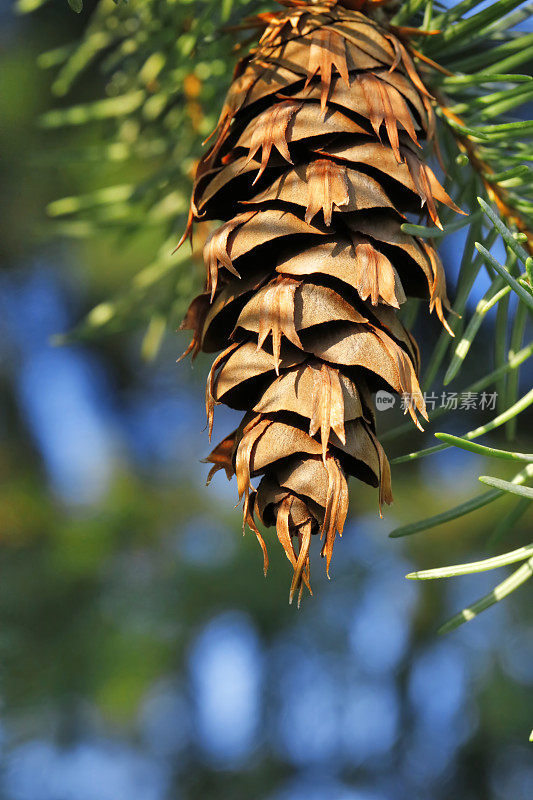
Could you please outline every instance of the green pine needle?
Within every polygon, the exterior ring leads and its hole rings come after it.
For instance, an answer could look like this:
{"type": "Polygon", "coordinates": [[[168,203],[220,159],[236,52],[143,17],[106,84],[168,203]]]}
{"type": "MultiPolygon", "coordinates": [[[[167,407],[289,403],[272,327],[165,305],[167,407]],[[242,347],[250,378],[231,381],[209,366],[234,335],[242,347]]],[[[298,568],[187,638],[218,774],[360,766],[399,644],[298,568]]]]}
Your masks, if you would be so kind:
{"type": "Polygon", "coordinates": [[[453,577],[486,571],[527,559],[533,556],[533,544],[512,551],[495,557],[489,558],[474,562],[446,567],[415,572],[407,574],[405,578],[416,580],[426,580],[453,577]]]}
{"type": "MultiPolygon", "coordinates": [[[[469,514],[473,511],[483,507],[506,494],[510,490],[507,488],[496,488],[484,494],[473,498],[441,513],[414,523],[399,527],[393,530],[389,535],[392,538],[398,538],[410,535],[424,531],[469,514]]],[[[518,473],[514,478],[511,483],[516,486],[520,486],[528,480],[533,474],[533,465],[528,465],[525,469],[518,473]]]]}
{"type": "Polygon", "coordinates": [[[503,599],[529,579],[533,574],[533,558],[530,558],[527,562],[520,567],[510,576],[496,587],[489,593],[451,618],[438,629],[438,634],[444,634],[450,632],[466,622],[471,620],[480,613],[499,601],[503,599]]]}
{"type": "Polygon", "coordinates": [[[450,445],[456,446],[462,449],[484,456],[507,460],[518,461],[533,462],[533,454],[529,454],[507,451],[485,446],[450,434],[438,432],[434,434],[436,438],[450,445]]]}
{"type": "Polygon", "coordinates": [[[485,484],[509,493],[515,494],[529,500],[533,500],[533,489],[528,487],[514,485],[513,483],[501,479],[488,476],[480,476],[479,481],[485,484]]]}

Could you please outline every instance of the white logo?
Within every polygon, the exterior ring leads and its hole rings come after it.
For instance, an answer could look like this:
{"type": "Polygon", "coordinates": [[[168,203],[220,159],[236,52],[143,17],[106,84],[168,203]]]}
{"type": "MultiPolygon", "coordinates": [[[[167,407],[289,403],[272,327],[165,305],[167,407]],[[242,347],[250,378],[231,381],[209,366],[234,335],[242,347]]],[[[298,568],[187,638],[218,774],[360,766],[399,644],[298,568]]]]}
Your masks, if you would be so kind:
{"type": "Polygon", "coordinates": [[[393,407],[397,398],[392,394],[383,390],[381,390],[376,393],[375,401],[376,409],[381,411],[382,410],[387,410],[393,407]]]}

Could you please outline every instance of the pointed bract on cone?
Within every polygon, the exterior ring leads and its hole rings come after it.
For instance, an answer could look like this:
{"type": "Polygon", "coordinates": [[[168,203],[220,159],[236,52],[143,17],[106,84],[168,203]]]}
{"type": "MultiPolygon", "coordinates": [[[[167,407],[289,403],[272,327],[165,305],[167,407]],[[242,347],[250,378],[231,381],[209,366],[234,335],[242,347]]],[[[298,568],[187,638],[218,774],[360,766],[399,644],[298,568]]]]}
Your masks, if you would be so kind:
{"type": "Polygon", "coordinates": [[[286,10],[260,15],[252,23],[264,29],[258,46],[238,64],[210,149],[197,167],[188,232],[195,220],[224,220],[203,248],[207,275],[205,292],[194,300],[183,326],[193,329],[192,351],[220,352],[209,375],[206,397],[210,433],[215,405],[221,402],[246,412],[240,427],[221,442],[206,460],[213,464],[209,477],[220,468],[237,479],[239,497],[244,499],[244,521],[256,533],[268,566],[266,547],[254,521],[276,526],[278,538],[294,571],[289,598],[310,586],[309,548],[313,533],[320,536],[328,574],[336,535],[342,533],[348,509],[347,475],[379,488],[379,505],[392,502],[389,464],[376,435],[371,392],[384,388],[407,396],[406,408],[417,425],[426,412],[418,381],[419,356],[416,344],[394,314],[409,295],[426,298],[444,324],[443,308],[449,308],[442,265],[432,245],[401,232],[406,213],[424,211],[439,226],[436,201],[460,212],[423,159],[421,143],[434,137],[432,98],[419,77],[404,43],[359,11],[365,3],[354,0],[307,3],[302,0],[282,0],[286,10]]]}

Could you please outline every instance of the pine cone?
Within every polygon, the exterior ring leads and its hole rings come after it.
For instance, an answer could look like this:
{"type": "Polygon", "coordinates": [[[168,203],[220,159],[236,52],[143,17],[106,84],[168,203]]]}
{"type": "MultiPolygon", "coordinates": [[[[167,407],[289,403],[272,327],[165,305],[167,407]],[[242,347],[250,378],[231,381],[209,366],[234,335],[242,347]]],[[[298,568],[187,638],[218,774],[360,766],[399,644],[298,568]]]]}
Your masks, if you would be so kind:
{"type": "Polygon", "coordinates": [[[357,10],[355,2],[306,3],[301,0],[282,0],[287,10],[258,16],[251,24],[265,28],[258,46],[239,62],[215,132],[215,141],[198,166],[186,235],[191,235],[194,220],[226,220],[212,234],[203,248],[207,274],[205,292],[193,301],[182,327],[194,330],[189,351],[221,352],[215,359],[207,382],[206,401],[210,436],[215,403],[246,411],[240,427],[221,442],[210,455],[211,475],[223,467],[229,479],[236,474],[239,498],[244,500],[244,520],[255,532],[263,549],[265,573],[269,558],[255,519],[275,529],[294,571],[289,598],[309,584],[309,547],[312,534],[320,533],[328,574],[336,532],[341,535],[348,508],[347,474],[379,488],[379,505],[392,502],[389,464],[375,431],[372,392],[382,388],[409,396],[408,411],[419,428],[418,414],[427,418],[418,382],[418,346],[394,313],[408,296],[425,297],[445,326],[442,307],[449,308],[442,265],[434,247],[400,230],[406,213],[423,211],[440,226],[435,200],[458,210],[423,159],[420,140],[435,138],[432,99],[417,73],[407,49],[397,37],[357,10]],[[250,480],[261,476],[256,490],[250,480]]]}

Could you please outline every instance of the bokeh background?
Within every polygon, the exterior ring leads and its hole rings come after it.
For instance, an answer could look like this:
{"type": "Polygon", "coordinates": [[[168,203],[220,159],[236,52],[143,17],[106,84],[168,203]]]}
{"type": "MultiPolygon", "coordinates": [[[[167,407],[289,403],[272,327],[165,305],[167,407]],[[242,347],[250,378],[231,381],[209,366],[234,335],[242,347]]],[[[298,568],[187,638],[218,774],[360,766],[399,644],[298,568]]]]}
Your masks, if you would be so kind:
{"type": "MultiPolygon", "coordinates": [[[[234,488],[220,472],[205,491],[207,439],[204,429],[203,384],[208,362],[174,362],[187,343],[185,334],[168,333],[155,361],[142,359],[143,330],[118,331],[98,340],[55,347],[53,336],[71,329],[94,305],[126,285],[162,244],[162,227],[119,236],[105,233],[69,241],[51,234],[45,205],[63,195],[92,190],[102,183],[102,167],[88,164],[64,168],[49,154],[101,135],[77,129],[59,133],[40,130],[37,118],[57,101],[50,96],[50,74],[38,67],[38,53],[69,41],[87,24],[58,0],[32,16],[15,16],[10,2],[0,2],[0,147],[2,166],[0,309],[0,797],[9,800],[217,800],[417,800],[529,800],[533,795],[533,763],[530,744],[533,644],[529,587],[444,638],[435,634],[440,622],[494,586],[501,572],[421,584],[404,580],[407,572],[483,557],[526,544],[532,519],[526,515],[498,542],[490,534],[511,505],[507,500],[407,540],[387,539],[394,526],[435,513],[481,492],[477,474],[509,475],[504,462],[490,465],[475,455],[453,450],[393,470],[395,504],[380,521],[374,491],[358,485],[351,493],[351,519],[336,549],[329,583],[314,552],[313,598],[305,598],[300,611],[287,605],[290,568],[269,533],[270,575],[263,579],[261,554],[252,533],[242,538],[234,488]]],[[[387,445],[391,457],[433,443],[431,429],[460,433],[490,419],[490,412],[461,411],[420,435],[413,432],[387,445]]],[[[492,318],[470,359],[466,383],[487,367],[492,318]]],[[[436,321],[419,320],[417,336],[426,357],[439,331],[436,321]]],[[[531,417],[521,416],[518,449],[532,451],[531,417]]],[[[453,291],[458,240],[443,251],[453,291]]],[[[99,91],[98,74],[93,70],[78,89],[83,98],[99,91]]],[[[221,410],[216,421],[220,436],[232,428],[231,413],[221,410]]],[[[380,416],[382,431],[399,422],[395,410],[380,416]]],[[[487,287],[479,280],[472,303],[487,287]]],[[[119,167],[122,178],[138,166],[119,167]]]]}

